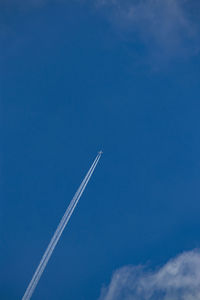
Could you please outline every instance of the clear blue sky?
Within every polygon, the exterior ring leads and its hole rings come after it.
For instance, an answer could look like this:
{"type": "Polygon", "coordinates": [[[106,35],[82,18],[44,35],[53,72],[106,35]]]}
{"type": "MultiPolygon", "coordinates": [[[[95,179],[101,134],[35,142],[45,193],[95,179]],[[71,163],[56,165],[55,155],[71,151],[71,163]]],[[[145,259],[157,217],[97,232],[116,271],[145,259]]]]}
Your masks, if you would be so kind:
{"type": "Polygon", "coordinates": [[[158,4],[154,1],[111,1],[91,3],[96,1],[40,1],[35,2],[10,0],[0,2],[1,85],[2,169],[2,185],[0,247],[0,300],[20,299],[64,211],[100,148],[104,153],[96,170],[37,287],[33,299],[64,300],[96,300],[100,297],[102,286],[108,286],[113,272],[122,266],[147,264],[152,269],[159,267],[180,253],[198,248],[200,244],[200,104],[200,54],[199,24],[200,6],[198,1],[186,2],[182,8],[180,1],[166,1],[168,5],[158,4]]]}

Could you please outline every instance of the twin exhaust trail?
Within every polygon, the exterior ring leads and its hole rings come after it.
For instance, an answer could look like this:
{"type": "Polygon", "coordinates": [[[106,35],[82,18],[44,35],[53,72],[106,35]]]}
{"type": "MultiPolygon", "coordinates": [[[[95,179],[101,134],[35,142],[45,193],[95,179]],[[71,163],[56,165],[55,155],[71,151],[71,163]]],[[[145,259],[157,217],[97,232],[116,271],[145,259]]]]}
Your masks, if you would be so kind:
{"type": "Polygon", "coordinates": [[[33,293],[38,283],[53,252],[66,226],[74,210],[90,179],[97,165],[102,154],[101,150],[96,157],[93,163],[82,182],[77,191],[72,199],[61,220],[48,246],[35,272],[28,286],[22,299],[23,300],[27,300],[31,299],[33,293]]]}

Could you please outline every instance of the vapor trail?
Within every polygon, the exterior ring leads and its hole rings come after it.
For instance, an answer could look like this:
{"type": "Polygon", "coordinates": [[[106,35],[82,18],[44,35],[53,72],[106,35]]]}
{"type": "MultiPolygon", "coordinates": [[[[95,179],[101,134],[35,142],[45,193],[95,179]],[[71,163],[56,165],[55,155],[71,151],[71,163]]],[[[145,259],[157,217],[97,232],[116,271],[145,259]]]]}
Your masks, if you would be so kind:
{"type": "Polygon", "coordinates": [[[31,297],[47,264],[59,240],[61,235],[67,224],[78,202],[86,187],[86,186],[90,179],[96,167],[101,156],[102,152],[100,151],[98,154],[89,170],[81,184],[71,201],[56,230],[43,256],[30,282],[28,286],[22,299],[23,300],[29,300],[31,297]]]}

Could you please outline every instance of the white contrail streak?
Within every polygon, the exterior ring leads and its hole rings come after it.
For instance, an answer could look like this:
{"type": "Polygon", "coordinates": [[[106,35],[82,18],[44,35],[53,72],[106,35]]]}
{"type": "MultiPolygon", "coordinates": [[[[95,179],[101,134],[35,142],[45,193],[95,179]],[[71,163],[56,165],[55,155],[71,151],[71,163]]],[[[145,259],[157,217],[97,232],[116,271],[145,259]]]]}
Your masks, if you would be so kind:
{"type": "Polygon", "coordinates": [[[56,230],[43,256],[30,282],[28,286],[22,299],[23,300],[29,300],[31,297],[47,264],[59,240],[61,235],[67,224],[74,210],[90,179],[96,167],[101,156],[102,152],[100,151],[98,154],[89,170],[81,184],[71,201],[56,230]]]}

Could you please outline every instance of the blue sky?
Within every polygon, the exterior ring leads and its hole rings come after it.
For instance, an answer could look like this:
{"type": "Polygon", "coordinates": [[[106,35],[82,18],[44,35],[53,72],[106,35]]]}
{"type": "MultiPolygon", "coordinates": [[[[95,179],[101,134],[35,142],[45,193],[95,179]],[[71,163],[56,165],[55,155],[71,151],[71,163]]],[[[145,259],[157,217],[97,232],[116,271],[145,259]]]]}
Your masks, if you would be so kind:
{"type": "Polygon", "coordinates": [[[200,6],[198,1],[137,1],[20,1],[11,0],[0,2],[1,26],[0,24],[2,147],[1,156],[2,182],[0,258],[0,299],[20,299],[60,219],[98,150],[102,149],[104,153],[96,170],[46,269],[32,299],[85,300],[132,300],[155,299],[164,300],[166,296],[179,300],[189,295],[192,300],[200,298],[200,279],[199,268],[193,268],[200,265],[199,247],[200,211],[199,193],[200,169],[200,140],[199,136],[200,116],[200,59],[199,20],[200,6]],[[137,294],[141,281],[143,289],[137,294]],[[182,283],[172,287],[174,281],[182,283]],[[148,285],[143,278],[149,278],[148,285]]]}

